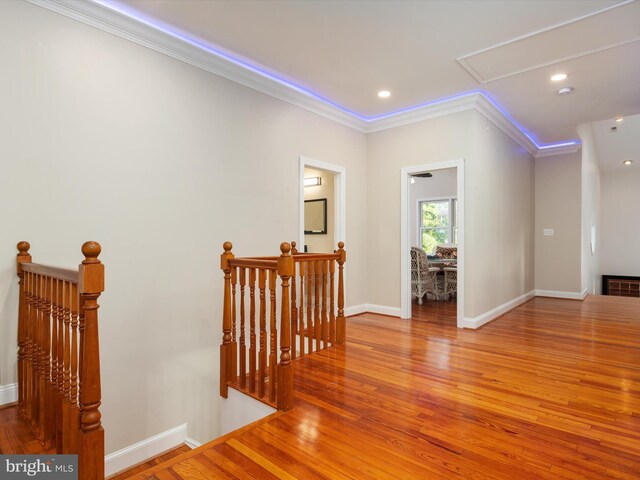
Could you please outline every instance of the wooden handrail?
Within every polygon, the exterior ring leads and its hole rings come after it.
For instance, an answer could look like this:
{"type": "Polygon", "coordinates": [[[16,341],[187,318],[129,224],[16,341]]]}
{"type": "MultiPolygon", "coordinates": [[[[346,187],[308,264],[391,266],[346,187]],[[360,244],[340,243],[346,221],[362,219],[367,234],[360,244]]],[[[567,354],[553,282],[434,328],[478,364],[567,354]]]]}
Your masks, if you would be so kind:
{"type": "Polygon", "coordinates": [[[19,242],[16,268],[19,279],[18,344],[18,409],[45,448],[63,454],[78,454],[78,478],[82,480],[104,480],[104,434],[99,407],[101,402],[97,301],[104,288],[104,267],[98,258],[102,248],[95,242],[86,242],[82,247],[84,259],[77,270],[32,263],[28,242],[19,242]]]}
{"type": "Polygon", "coordinates": [[[220,394],[225,398],[228,394],[228,387],[232,386],[281,410],[290,410],[293,406],[293,361],[297,358],[344,342],[345,336],[343,267],[347,257],[341,241],[335,253],[298,253],[293,242],[280,244],[281,256],[234,257],[231,242],[224,242],[220,268],[224,271],[223,333],[220,351],[220,394]],[[276,293],[276,279],[279,275],[282,283],[276,293]],[[336,265],[339,274],[336,280],[336,265]]]}
{"type": "Polygon", "coordinates": [[[21,263],[22,271],[42,275],[54,279],[65,281],[76,284],[79,284],[79,271],[61,267],[24,262],[25,263],[21,263]]]}
{"type": "Polygon", "coordinates": [[[272,270],[277,270],[277,257],[269,258],[270,259],[264,258],[234,258],[229,260],[229,267],[261,268],[272,270]]]}
{"type": "Polygon", "coordinates": [[[301,262],[315,260],[337,260],[341,257],[339,253],[326,254],[320,253],[299,253],[294,255],[293,256],[294,262],[298,263],[301,262]]]}

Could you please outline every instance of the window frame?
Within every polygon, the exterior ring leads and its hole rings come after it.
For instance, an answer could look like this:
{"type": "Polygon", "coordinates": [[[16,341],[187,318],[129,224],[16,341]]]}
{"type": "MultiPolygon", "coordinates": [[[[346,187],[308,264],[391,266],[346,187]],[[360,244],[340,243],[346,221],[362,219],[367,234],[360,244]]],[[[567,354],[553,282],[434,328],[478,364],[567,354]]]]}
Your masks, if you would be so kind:
{"type": "Polygon", "coordinates": [[[417,199],[417,231],[417,244],[423,249],[422,240],[423,229],[447,229],[449,242],[451,244],[457,244],[457,242],[453,242],[454,237],[454,233],[457,229],[458,216],[456,210],[458,201],[457,196],[446,196],[442,197],[437,197],[421,198],[417,199]],[[447,227],[423,227],[422,222],[422,203],[439,202],[443,202],[448,200],[449,221],[447,227]]]}

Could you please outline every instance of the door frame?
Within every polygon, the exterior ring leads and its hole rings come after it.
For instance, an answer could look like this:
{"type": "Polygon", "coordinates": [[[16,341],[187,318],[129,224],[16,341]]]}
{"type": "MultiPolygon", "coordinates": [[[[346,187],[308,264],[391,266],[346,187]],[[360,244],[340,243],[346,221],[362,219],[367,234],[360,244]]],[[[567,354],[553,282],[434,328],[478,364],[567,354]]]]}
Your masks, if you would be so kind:
{"type": "Polygon", "coordinates": [[[424,164],[401,168],[401,233],[400,237],[401,269],[401,318],[406,319],[411,318],[411,296],[410,275],[411,269],[409,252],[414,239],[410,238],[410,222],[415,220],[410,215],[410,180],[412,175],[425,172],[453,168],[457,168],[457,174],[458,230],[458,281],[457,304],[457,319],[456,323],[458,328],[464,328],[464,311],[465,243],[465,216],[464,159],[455,160],[424,164]]]}
{"type": "Polygon", "coordinates": [[[305,167],[314,168],[327,171],[334,174],[334,224],[333,228],[334,232],[334,248],[337,249],[337,243],[342,241],[348,249],[346,234],[346,168],[342,166],[313,159],[308,157],[300,156],[299,159],[299,231],[298,236],[300,248],[304,249],[304,171],[305,167]]]}

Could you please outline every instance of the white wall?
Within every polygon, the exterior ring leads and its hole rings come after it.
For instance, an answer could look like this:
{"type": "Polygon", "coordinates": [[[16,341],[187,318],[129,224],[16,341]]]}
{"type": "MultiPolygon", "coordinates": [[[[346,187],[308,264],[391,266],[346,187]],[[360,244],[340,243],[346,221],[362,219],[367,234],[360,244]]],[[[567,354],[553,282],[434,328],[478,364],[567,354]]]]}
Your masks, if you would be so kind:
{"type": "Polygon", "coordinates": [[[189,436],[203,443],[219,434],[218,354],[221,339],[222,277],[218,262],[224,240],[232,240],[237,255],[279,254],[278,244],[298,237],[298,159],[301,155],[344,166],[347,170],[348,267],[347,305],[366,303],[366,136],[293,106],[31,4],[20,2],[0,2],[0,29],[6,42],[0,42],[2,107],[0,111],[1,157],[0,192],[3,225],[0,231],[1,386],[15,382],[17,283],[15,273],[15,244],[23,239],[31,242],[34,261],[76,266],[81,260],[80,245],[89,238],[103,245],[102,260],[106,266],[106,290],[100,300],[103,415],[108,453],[186,422],[189,436]]]}
{"type": "Polygon", "coordinates": [[[419,231],[418,227],[420,223],[418,207],[419,201],[428,199],[448,197],[452,198],[457,196],[457,169],[452,168],[432,171],[433,177],[429,178],[416,178],[414,184],[410,184],[410,240],[413,245],[420,246],[419,231]]]}
{"type": "Polygon", "coordinates": [[[581,186],[581,157],[580,152],[570,154],[536,158],[535,163],[535,289],[548,292],[561,292],[579,295],[581,291],[581,186]],[[553,229],[554,236],[543,236],[544,229],[553,229]]]}
{"type": "Polygon", "coordinates": [[[640,276],[640,172],[637,168],[620,171],[603,173],[601,177],[601,225],[600,272],[604,274],[640,276]]]}
{"type": "Polygon", "coordinates": [[[581,260],[581,290],[591,294],[601,294],[601,279],[599,267],[600,235],[600,172],[592,128],[590,124],[582,124],[576,128],[582,142],[582,179],[581,192],[582,214],[581,219],[582,223],[581,260]]]}
{"type": "Polygon", "coordinates": [[[368,229],[369,303],[400,307],[400,169],[404,167],[465,158],[465,317],[475,317],[533,290],[534,286],[534,181],[533,158],[503,132],[476,111],[466,111],[368,135],[368,229]]]}
{"type": "MultiPolygon", "coordinates": [[[[334,183],[335,175],[334,173],[306,167],[305,170],[305,178],[312,177],[321,177],[321,185],[317,186],[304,187],[304,200],[327,199],[327,234],[313,234],[304,236],[304,240],[309,252],[332,252],[337,249],[337,243],[334,238],[335,236],[335,224],[334,226],[335,212],[334,183]]],[[[301,246],[297,249],[302,252],[305,247],[301,246]]]]}

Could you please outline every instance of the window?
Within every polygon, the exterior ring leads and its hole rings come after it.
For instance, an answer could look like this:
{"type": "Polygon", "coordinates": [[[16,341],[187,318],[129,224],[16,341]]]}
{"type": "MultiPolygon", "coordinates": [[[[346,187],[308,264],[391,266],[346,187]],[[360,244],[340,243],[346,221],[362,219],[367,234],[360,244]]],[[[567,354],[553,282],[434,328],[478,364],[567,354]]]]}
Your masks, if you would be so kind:
{"type": "Polygon", "coordinates": [[[457,244],[457,199],[453,198],[419,201],[419,233],[420,237],[418,241],[424,250],[429,254],[434,254],[437,245],[446,244],[457,244]]]}

